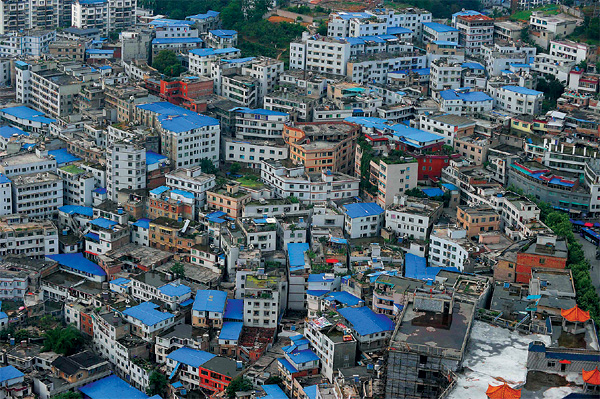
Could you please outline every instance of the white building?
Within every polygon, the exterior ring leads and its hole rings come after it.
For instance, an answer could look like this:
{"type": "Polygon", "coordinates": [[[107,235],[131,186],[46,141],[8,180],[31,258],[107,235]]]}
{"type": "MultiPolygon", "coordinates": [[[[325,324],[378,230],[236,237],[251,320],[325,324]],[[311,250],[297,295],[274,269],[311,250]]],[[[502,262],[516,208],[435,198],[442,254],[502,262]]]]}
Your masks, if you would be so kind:
{"type": "Polygon", "coordinates": [[[151,301],[155,300],[164,302],[167,307],[172,310],[176,310],[181,303],[191,298],[191,288],[183,284],[178,280],[172,281],[168,281],[164,275],[156,272],[147,272],[133,277],[131,281],[131,295],[135,298],[141,301],[151,301]]]}
{"type": "Polygon", "coordinates": [[[564,60],[573,61],[578,64],[579,63],[586,60],[589,49],[589,46],[583,43],[574,42],[569,40],[554,40],[550,42],[550,49],[549,47],[550,54],[564,60]]]}
{"type": "Polygon", "coordinates": [[[503,86],[498,88],[490,87],[490,93],[494,98],[496,107],[501,109],[519,114],[537,115],[541,112],[541,108],[544,96],[543,92],[538,91],[518,86],[503,86]]]}
{"type": "Polygon", "coordinates": [[[28,216],[33,218],[52,219],[58,217],[58,208],[63,206],[63,182],[61,178],[55,174],[50,172],[28,174],[18,175],[12,178],[13,204],[13,212],[28,216]]]}
{"type": "Polygon", "coordinates": [[[429,263],[431,266],[450,267],[454,267],[463,272],[468,264],[470,250],[472,249],[469,241],[466,237],[466,230],[455,230],[447,228],[441,229],[434,228],[430,239],[431,241],[429,253],[429,263]]]}
{"type": "Polygon", "coordinates": [[[208,31],[208,33],[205,37],[207,47],[217,49],[231,48],[237,46],[238,42],[238,32],[234,30],[217,29],[208,31]]]}
{"type": "Polygon", "coordinates": [[[293,196],[304,202],[315,203],[358,196],[360,179],[340,173],[333,173],[327,170],[323,170],[319,176],[305,174],[305,168],[302,166],[285,166],[282,161],[271,161],[263,160],[261,166],[261,179],[272,187],[276,195],[283,198],[293,196]]]}
{"type": "Polygon", "coordinates": [[[274,90],[275,86],[279,84],[280,75],[284,72],[284,62],[276,59],[261,56],[253,60],[247,65],[242,66],[242,75],[254,77],[258,84],[258,104],[262,106],[265,95],[266,95],[274,90]]]}
{"type": "Polygon", "coordinates": [[[96,180],[92,174],[82,169],[75,165],[68,165],[57,169],[56,173],[63,179],[64,185],[64,203],[67,205],[73,205],[90,206],[93,204],[92,193],[96,187],[96,180]]]}
{"type": "Polygon", "coordinates": [[[240,107],[230,110],[235,112],[234,130],[235,138],[244,140],[247,139],[264,139],[268,140],[277,139],[281,139],[284,126],[290,119],[287,113],[263,109],[252,109],[244,107],[240,107]]]}
{"type": "Polygon", "coordinates": [[[71,26],[83,29],[98,29],[105,35],[112,31],[123,30],[135,25],[135,11],[138,0],[76,0],[72,5],[72,15],[71,26]]]}
{"type": "Polygon", "coordinates": [[[531,70],[545,76],[553,76],[563,84],[567,84],[569,80],[569,75],[571,71],[576,64],[576,62],[572,60],[568,60],[560,57],[544,53],[535,55],[534,61],[531,65],[531,70]]]}
{"type": "Polygon", "coordinates": [[[189,58],[189,72],[198,75],[210,77],[212,69],[212,64],[221,59],[232,59],[239,58],[241,54],[241,51],[235,48],[216,49],[208,48],[203,49],[198,49],[190,50],[188,54],[189,58]]]}
{"type": "Polygon", "coordinates": [[[482,45],[492,43],[494,36],[494,21],[492,18],[479,14],[477,15],[460,15],[456,17],[455,27],[459,30],[459,44],[465,47],[465,53],[467,56],[480,54],[482,45]]]}
{"type": "Polygon", "coordinates": [[[346,64],[350,57],[351,53],[351,46],[350,42],[346,40],[327,37],[311,37],[307,34],[303,34],[303,38],[298,41],[294,41],[290,43],[290,69],[303,69],[340,75],[346,75],[346,64]]]}
{"type": "Polygon", "coordinates": [[[432,91],[451,90],[459,89],[462,84],[462,68],[461,63],[452,62],[453,59],[441,58],[433,61],[430,66],[430,86],[432,91]]]}
{"type": "Polygon", "coordinates": [[[411,197],[401,196],[396,196],[393,204],[388,207],[385,212],[385,222],[386,228],[394,232],[400,237],[406,237],[423,241],[427,240],[431,231],[433,225],[437,220],[441,214],[443,204],[439,202],[411,197]]]}
{"type": "Polygon", "coordinates": [[[252,76],[236,75],[224,75],[221,79],[221,95],[245,107],[258,107],[258,82],[252,76]]]}
{"type": "Polygon", "coordinates": [[[244,300],[244,326],[264,328],[276,328],[278,323],[280,299],[279,284],[279,277],[262,274],[253,275],[249,274],[245,278],[244,288],[242,296],[244,300]]]}
{"type": "Polygon", "coordinates": [[[263,160],[283,160],[288,158],[289,150],[287,146],[282,142],[263,140],[241,140],[225,137],[222,144],[223,148],[224,160],[228,162],[236,162],[250,168],[259,169],[263,160]]]}
{"type": "Polygon", "coordinates": [[[148,342],[154,342],[156,335],[174,325],[175,321],[175,315],[167,312],[163,312],[157,309],[159,306],[151,302],[144,302],[136,306],[128,308],[121,313],[132,326],[132,334],[138,336],[148,342]]]}
{"type": "Polygon", "coordinates": [[[376,237],[380,235],[384,220],[385,212],[377,203],[353,203],[351,204],[347,204],[342,207],[345,213],[345,220],[344,225],[346,233],[352,238],[357,238],[376,237]]]}
{"type": "MultiPolygon", "coordinates": [[[[52,222],[47,220],[39,221],[30,221],[27,216],[14,214],[4,216],[0,218],[0,230],[2,233],[0,236],[0,256],[15,255],[31,257],[38,259],[42,259],[47,255],[59,254],[58,243],[58,231],[56,225],[52,222]]],[[[26,286],[22,289],[26,289],[27,285],[26,286]]]]}
{"type": "Polygon", "coordinates": [[[129,243],[129,227],[107,219],[105,218],[97,218],[88,223],[89,228],[87,233],[85,236],[85,251],[93,255],[102,255],[119,248],[129,243]]]}
{"type": "Polygon", "coordinates": [[[106,169],[108,198],[113,201],[117,201],[118,192],[123,189],[129,189],[134,190],[146,188],[146,150],[143,146],[129,142],[116,142],[107,148],[106,157],[106,169]]]}
{"type": "Polygon", "coordinates": [[[0,57],[25,57],[27,56],[39,57],[49,52],[49,44],[56,40],[56,30],[34,30],[36,31],[17,32],[13,32],[0,36],[0,57]]]}
{"type": "Polygon", "coordinates": [[[206,192],[215,187],[215,176],[210,174],[206,174],[202,172],[201,167],[193,167],[191,168],[180,168],[170,172],[165,175],[166,179],[166,184],[169,188],[184,190],[194,194],[195,200],[195,209],[198,210],[203,209],[206,203],[206,192]]]}
{"type": "Polygon", "coordinates": [[[444,41],[449,42],[458,43],[459,39],[459,29],[446,25],[435,22],[427,22],[423,24],[423,42],[425,43],[439,41],[444,41]]]}
{"type": "Polygon", "coordinates": [[[494,105],[494,99],[484,92],[478,91],[472,91],[469,89],[460,89],[458,90],[444,90],[439,93],[440,111],[457,115],[472,115],[478,113],[483,113],[492,110],[494,105]]]}
{"type": "Polygon", "coordinates": [[[12,183],[10,179],[3,174],[0,174],[0,216],[12,214],[13,213],[12,190],[12,183]]]}

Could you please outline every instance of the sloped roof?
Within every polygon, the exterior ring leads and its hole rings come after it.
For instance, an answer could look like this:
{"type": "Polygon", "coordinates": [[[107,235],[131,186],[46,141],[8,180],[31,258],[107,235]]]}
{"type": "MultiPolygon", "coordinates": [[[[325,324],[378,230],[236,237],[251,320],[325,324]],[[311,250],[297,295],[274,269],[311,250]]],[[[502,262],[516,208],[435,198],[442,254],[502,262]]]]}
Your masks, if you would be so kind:
{"type": "Polygon", "coordinates": [[[590,312],[583,311],[576,304],[574,308],[568,309],[561,309],[561,316],[567,320],[571,322],[587,322],[590,318],[590,312]]]}
{"type": "Polygon", "coordinates": [[[491,399],[517,399],[521,398],[521,391],[519,388],[518,390],[510,387],[508,384],[504,383],[503,385],[495,386],[489,385],[488,390],[487,388],[486,395],[491,399]]]}
{"type": "Polygon", "coordinates": [[[597,366],[595,369],[588,371],[582,369],[582,375],[583,379],[587,384],[596,385],[600,385],[600,372],[597,366]]]}

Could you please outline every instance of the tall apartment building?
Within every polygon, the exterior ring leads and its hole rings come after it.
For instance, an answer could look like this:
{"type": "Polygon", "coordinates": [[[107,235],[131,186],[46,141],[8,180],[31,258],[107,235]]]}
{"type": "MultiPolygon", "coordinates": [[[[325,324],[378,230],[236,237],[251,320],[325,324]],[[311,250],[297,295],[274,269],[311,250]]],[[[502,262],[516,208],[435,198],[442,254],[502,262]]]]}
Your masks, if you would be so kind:
{"type": "Polygon", "coordinates": [[[10,179],[3,174],[0,173],[0,216],[4,215],[13,214],[12,206],[13,208],[12,195],[12,183],[10,179]]]}
{"type": "MultiPolygon", "coordinates": [[[[408,190],[416,187],[418,180],[418,160],[408,157],[386,157],[370,163],[370,182],[377,187],[377,195],[375,199],[378,204],[384,208],[393,203],[395,195],[403,194],[408,190]]],[[[355,173],[360,173],[360,171],[355,171],[355,173]]]]}
{"type": "Polygon", "coordinates": [[[220,125],[218,120],[207,116],[198,114],[166,102],[158,102],[139,105],[134,109],[136,121],[158,129],[161,136],[161,153],[169,158],[176,168],[198,166],[202,159],[208,159],[217,164],[219,160],[220,132],[220,125]]]}
{"type": "Polygon", "coordinates": [[[490,94],[494,99],[496,107],[501,109],[519,114],[526,114],[534,116],[538,115],[541,111],[542,101],[543,103],[544,93],[536,90],[530,89],[524,87],[507,85],[508,86],[496,87],[489,86],[490,94]]]}
{"type": "Polygon", "coordinates": [[[242,66],[242,75],[249,76],[257,80],[258,86],[258,96],[257,100],[259,105],[262,105],[265,95],[273,91],[275,86],[279,84],[279,77],[284,71],[284,65],[283,61],[278,60],[271,58],[262,56],[256,58],[247,66],[242,66]]]}
{"type": "Polygon", "coordinates": [[[477,55],[481,53],[481,46],[485,44],[489,44],[493,43],[494,31],[494,21],[492,18],[479,14],[477,15],[460,15],[456,17],[456,27],[459,31],[459,44],[465,47],[465,55],[477,55]]]}
{"type": "Polygon", "coordinates": [[[108,198],[113,201],[117,201],[117,195],[120,190],[125,189],[138,190],[146,187],[146,150],[142,145],[135,143],[122,141],[115,143],[107,148],[106,157],[106,170],[108,198]]]}
{"type": "Polygon", "coordinates": [[[237,107],[232,109],[234,121],[233,132],[236,138],[241,139],[280,139],[285,125],[289,121],[289,114],[282,112],[273,111],[264,109],[252,109],[244,107],[237,107]]]}
{"type": "Polygon", "coordinates": [[[135,24],[135,11],[138,0],[76,0],[72,5],[72,17],[71,26],[83,29],[99,29],[104,36],[112,31],[121,30],[129,28],[135,24]]]}
{"type": "Polygon", "coordinates": [[[57,169],[57,175],[63,179],[64,185],[64,203],[67,205],[72,205],[91,206],[93,203],[92,192],[96,187],[96,180],[92,174],[82,169],[75,165],[68,165],[57,169]]]}
{"type": "MultiPolygon", "coordinates": [[[[28,217],[24,215],[13,214],[0,217],[0,256],[13,255],[18,255],[42,259],[47,255],[58,254],[59,248],[58,230],[55,224],[48,220],[30,221],[28,217]]],[[[26,283],[23,289],[27,288],[26,283]]]]}
{"type": "Polygon", "coordinates": [[[177,169],[166,174],[166,184],[169,188],[184,190],[194,194],[195,200],[195,207],[196,211],[203,209],[206,203],[206,192],[215,187],[216,181],[215,175],[203,173],[201,167],[194,167],[192,168],[183,168],[177,169]]]}
{"type": "Polygon", "coordinates": [[[69,115],[73,113],[75,100],[77,96],[84,84],[81,80],[56,69],[56,63],[43,63],[31,64],[21,61],[15,61],[16,79],[16,100],[24,104],[29,105],[51,117],[56,117],[69,115]]]}
{"type": "Polygon", "coordinates": [[[30,13],[29,9],[30,5],[30,0],[2,0],[0,3],[0,34],[3,34],[29,28],[30,18],[30,13]]]}
{"type": "Polygon", "coordinates": [[[48,219],[52,219],[58,217],[58,208],[63,206],[63,181],[60,177],[53,173],[47,172],[41,173],[34,173],[15,176],[12,180],[13,196],[13,211],[33,218],[48,219]]]}
{"type": "Polygon", "coordinates": [[[276,328],[278,323],[280,298],[279,285],[279,277],[261,274],[255,275],[246,275],[243,294],[244,304],[244,326],[264,328],[276,328]]]}
{"type": "Polygon", "coordinates": [[[222,59],[228,60],[231,59],[239,58],[241,54],[241,50],[234,48],[218,49],[207,48],[203,49],[196,49],[189,51],[189,72],[203,76],[211,76],[212,64],[222,59]]]}
{"type": "Polygon", "coordinates": [[[56,30],[29,30],[31,31],[13,32],[6,34],[0,36],[0,57],[11,57],[28,56],[39,57],[46,53],[48,53],[50,44],[56,39],[56,30]]]}

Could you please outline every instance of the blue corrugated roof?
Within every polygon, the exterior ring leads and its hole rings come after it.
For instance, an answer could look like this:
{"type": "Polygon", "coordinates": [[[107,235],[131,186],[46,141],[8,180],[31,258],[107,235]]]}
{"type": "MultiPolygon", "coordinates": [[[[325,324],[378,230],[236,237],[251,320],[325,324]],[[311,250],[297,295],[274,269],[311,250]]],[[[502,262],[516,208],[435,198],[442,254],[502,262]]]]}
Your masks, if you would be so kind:
{"type": "Polygon", "coordinates": [[[425,193],[425,195],[431,198],[432,197],[434,197],[443,196],[444,194],[443,190],[439,188],[425,188],[420,190],[424,193],[425,193]]]}
{"type": "Polygon", "coordinates": [[[332,299],[343,304],[347,306],[356,306],[362,302],[364,302],[359,298],[345,291],[332,291],[325,299],[332,299]]]}
{"type": "Polygon", "coordinates": [[[139,399],[149,399],[148,395],[138,390],[115,375],[111,375],[109,376],[79,388],[86,398],[95,399],[112,399],[116,398],[139,399]]]}
{"type": "Polygon", "coordinates": [[[82,159],[78,157],[69,153],[68,153],[67,149],[57,149],[59,150],[54,150],[48,151],[49,155],[54,157],[57,163],[58,167],[64,166],[65,164],[70,163],[81,160],[82,159]]]}
{"type": "Polygon", "coordinates": [[[131,280],[124,278],[120,277],[122,278],[113,279],[115,280],[110,281],[110,285],[111,284],[117,285],[122,287],[128,285],[131,280]]]}
{"type": "Polygon", "coordinates": [[[320,359],[311,349],[306,349],[304,350],[296,350],[288,354],[288,358],[294,363],[300,365],[298,364],[303,364],[308,362],[317,361],[320,359]]]}
{"type": "Polygon", "coordinates": [[[157,163],[162,162],[168,159],[169,158],[165,156],[152,151],[151,151],[146,150],[146,164],[148,165],[152,165],[157,163]]]}
{"type": "Polygon", "coordinates": [[[31,121],[45,124],[49,124],[57,120],[50,118],[46,117],[44,113],[33,109],[26,106],[18,106],[16,107],[5,108],[0,110],[0,114],[5,114],[13,116],[13,117],[31,121]]]}
{"type": "Polygon", "coordinates": [[[152,326],[169,319],[174,318],[173,314],[166,312],[162,312],[157,309],[159,306],[151,302],[144,302],[136,306],[127,309],[122,313],[128,316],[132,317],[138,320],[144,324],[148,326],[152,326]]]}
{"type": "Polygon", "coordinates": [[[100,187],[95,189],[92,191],[98,194],[105,194],[107,193],[107,189],[102,187],[100,187]]]}
{"type": "Polygon", "coordinates": [[[318,384],[316,385],[312,385],[304,388],[304,392],[306,396],[307,394],[308,399],[318,399],[318,384]]]}
{"type": "Polygon", "coordinates": [[[439,272],[443,270],[450,271],[459,272],[458,268],[452,267],[427,267],[426,260],[425,258],[417,256],[416,255],[407,253],[405,256],[405,277],[410,278],[421,280],[434,280],[439,272]]]}
{"type": "Polygon", "coordinates": [[[0,369],[0,382],[4,382],[6,381],[24,376],[24,373],[23,373],[13,366],[9,365],[10,366],[2,367],[0,369]]]}
{"type": "Polygon", "coordinates": [[[401,70],[391,71],[388,73],[397,74],[404,74],[415,73],[421,76],[430,75],[430,68],[415,68],[413,69],[407,69],[401,70]]]}
{"type": "Polygon", "coordinates": [[[228,111],[232,112],[236,112],[253,114],[271,116],[289,116],[289,114],[287,113],[269,110],[261,108],[257,109],[253,109],[246,107],[235,107],[228,111]]]}
{"type": "Polygon", "coordinates": [[[204,311],[222,313],[224,312],[224,310],[227,298],[227,294],[223,291],[211,290],[198,290],[194,301],[193,310],[196,311],[204,311]]]}
{"type": "Polygon", "coordinates": [[[338,16],[342,19],[347,20],[354,18],[364,19],[373,17],[373,14],[372,14],[365,12],[337,12],[338,16]]]}
{"type": "Polygon", "coordinates": [[[414,32],[410,29],[402,27],[388,27],[387,30],[388,34],[393,35],[411,33],[413,33],[414,32]]]}
{"type": "Polygon", "coordinates": [[[97,54],[108,55],[108,54],[112,55],[114,54],[114,50],[93,49],[87,49],[86,52],[88,54],[97,54]]]}
{"type": "Polygon", "coordinates": [[[352,219],[356,218],[363,217],[378,215],[384,213],[384,210],[377,204],[373,202],[368,203],[355,203],[344,205],[343,204],[343,208],[347,211],[345,213],[352,219]]]}
{"type": "MultiPolygon", "coordinates": [[[[5,175],[1,173],[0,174],[0,184],[4,184],[11,183],[11,180],[5,175]]],[[[60,208],[59,209],[60,211],[60,208]]]]}
{"type": "Polygon", "coordinates": [[[83,236],[97,242],[99,241],[99,234],[90,232],[86,234],[83,236]]]}
{"type": "Polygon", "coordinates": [[[267,396],[262,396],[261,399],[290,399],[278,385],[262,385],[261,388],[265,391],[266,395],[267,396]]]}
{"type": "Polygon", "coordinates": [[[104,218],[99,218],[89,221],[90,225],[106,229],[111,229],[116,225],[118,225],[118,223],[114,221],[104,218]]]}
{"type": "Polygon", "coordinates": [[[442,183],[442,186],[446,188],[451,191],[459,191],[458,187],[456,185],[449,183],[442,183]]]}
{"type": "Polygon", "coordinates": [[[466,62],[461,64],[461,67],[471,69],[481,70],[485,70],[485,68],[482,64],[475,62],[466,62]]]}
{"type": "Polygon", "coordinates": [[[224,62],[228,64],[240,64],[247,63],[255,59],[257,57],[247,57],[243,58],[238,58],[221,60],[224,62]]]}
{"type": "Polygon", "coordinates": [[[167,191],[168,191],[171,189],[167,186],[160,186],[150,190],[150,192],[148,193],[155,195],[160,195],[167,191]]]}
{"type": "Polygon", "coordinates": [[[457,16],[465,16],[484,15],[480,13],[480,12],[472,10],[463,10],[452,14],[452,16],[453,18],[457,16]]]}
{"type": "Polygon", "coordinates": [[[234,30],[230,30],[218,29],[216,30],[210,30],[209,33],[215,36],[223,38],[231,38],[236,35],[238,34],[238,32],[234,30]]]}
{"type": "Polygon", "coordinates": [[[190,19],[190,20],[194,19],[201,20],[219,16],[220,14],[220,12],[209,10],[204,14],[198,14],[186,17],[186,19],[190,19]]]}
{"type": "Polygon", "coordinates": [[[337,310],[352,326],[357,333],[362,336],[388,331],[394,331],[394,323],[386,316],[382,314],[377,314],[367,307],[363,306],[364,307],[348,307],[337,310]]]}
{"type": "Polygon", "coordinates": [[[308,295],[319,297],[325,296],[325,295],[329,294],[330,291],[328,290],[307,290],[306,293],[308,295]]]}
{"type": "Polygon", "coordinates": [[[309,243],[288,243],[287,247],[288,253],[288,258],[290,266],[290,270],[295,271],[293,270],[298,270],[305,267],[304,253],[310,249],[309,243]]]}
{"type": "Polygon", "coordinates": [[[223,317],[224,319],[239,320],[243,320],[244,299],[228,299],[226,305],[225,312],[223,317]]]}
{"type": "Polygon", "coordinates": [[[454,46],[458,46],[458,42],[449,41],[439,40],[435,40],[437,41],[433,41],[433,43],[439,45],[454,46]]]}
{"type": "Polygon", "coordinates": [[[89,217],[93,217],[93,209],[92,207],[73,205],[65,205],[63,206],[58,208],[59,211],[71,215],[75,214],[89,217]]]}
{"type": "Polygon", "coordinates": [[[234,48],[217,49],[209,48],[205,48],[203,49],[194,49],[189,51],[189,53],[203,57],[207,56],[218,55],[234,53],[241,53],[240,49],[234,48]]]}
{"type": "Polygon", "coordinates": [[[243,322],[224,322],[218,340],[238,340],[242,332],[243,322]]]}
{"type": "Polygon", "coordinates": [[[175,27],[179,26],[184,27],[188,27],[194,24],[194,21],[179,20],[164,18],[157,18],[148,23],[149,26],[159,27],[160,26],[168,26],[175,27]]]}
{"type": "Polygon", "coordinates": [[[298,372],[298,371],[287,359],[283,358],[279,358],[278,360],[284,368],[293,374],[298,372]]]}
{"type": "Polygon", "coordinates": [[[188,43],[201,43],[204,41],[200,38],[186,37],[184,38],[156,38],[152,40],[152,44],[167,44],[188,43]]]}
{"type": "Polygon", "coordinates": [[[460,31],[456,28],[446,25],[440,23],[432,22],[425,22],[424,21],[423,26],[431,29],[439,33],[453,32],[457,32],[460,31]]]}
{"type": "Polygon", "coordinates": [[[149,225],[150,219],[146,218],[142,218],[133,223],[133,226],[136,226],[145,229],[149,229],[149,225]]]}
{"type": "Polygon", "coordinates": [[[215,357],[215,355],[205,351],[193,349],[188,347],[183,347],[174,351],[167,356],[167,358],[177,361],[177,362],[192,366],[193,367],[199,367],[208,361],[215,357]]]}
{"type": "Polygon", "coordinates": [[[333,282],[335,279],[335,277],[326,277],[326,273],[322,273],[320,274],[310,274],[307,281],[310,282],[333,282]]]}
{"type": "Polygon", "coordinates": [[[521,94],[528,95],[534,95],[543,94],[543,92],[542,92],[527,88],[518,86],[507,85],[502,87],[503,89],[521,94]]]}
{"type": "Polygon", "coordinates": [[[460,100],[464,101],[473,102],[494,101],[487,93],[477,91],[473,92],[458,92],[454,90],[445,90],[440,92],[440,96],[445,100],[460,100]]]}
{"type": "Polygon", "coordinates": [[[163,129],[176,133],[181,133],[208,126],[218,126],[219,122],[217,119],[195,113],[167,102],[158,102],[152,103],[138,105],[138,108],[152,112],[157,113],[157,118],[163,129]]]}
{"type": "Polygon", "coordinates": [[[191,292],[191,288],[183,284],[176,285],[172,283],[170,283],[158,288],[161,293],[167,296],[174,297],[179,297],[191,292]]]}
{"type": "Polygon", "coordinates": [[[171,190],[171,193],[179,195],[185,198],[192,199],[194,199],[194,194],[190,192],[178,189],[175,189],[171,190]]]}
{"type": "Polygon", "coordinates": [[[184,307],[193,304],[193,300],[194,301],[191,297],[190,299],[188,299],[180,304],[180,306],[184,307]]]}
{"type": "Polygon", "coordinates": [[[29,133],[25,132],[22,130],[18,128],[10,126],[4,126],[0,127],[0,136],[6,138],[4,139],[9,139],[15,135],[20,136],[29,136],[29,133]]]}
{"type": "Polygon", "coordinates": [[[93,275],[102,276],[106,276],[106,272],[98,265],[84,257],[82,253],[68,253],[70,254],[65,254],[47,255],[46,257],[57,262],[64,267],[89,274],[93,275]]]}
{"type": "Polygon", "coordinates": [[[399,123],[386,127],[392,131],[392,135],[399,138],[403,141],[405,141],[414,146],[424,146],[430,143],[436,142],[444,139],[444,137],[437,134],[428,132],[415,128],[406,125],[402,123],[399,123]]]}

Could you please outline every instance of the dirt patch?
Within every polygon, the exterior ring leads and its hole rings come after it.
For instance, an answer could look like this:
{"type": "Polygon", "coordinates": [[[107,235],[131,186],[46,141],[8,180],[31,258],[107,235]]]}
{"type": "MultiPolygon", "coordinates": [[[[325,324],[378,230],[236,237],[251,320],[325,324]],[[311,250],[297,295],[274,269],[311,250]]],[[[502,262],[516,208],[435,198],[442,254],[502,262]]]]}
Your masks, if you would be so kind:
{"type": "Polygon", "coordinates": [[[526,380],[525,389],[529,391],[536,391],[550,387],[560,387],[570,385],[566,378],[557,374],[551,374],[538,371],[528,371],[526,380]]]}
{"type": "Polygon", "coordinates": [[[277,23],[284,22],[293,23],[295,22],[293,19],[279,16],[272,16],[268,18],[268,21],[272,23],[277,23]]]}

